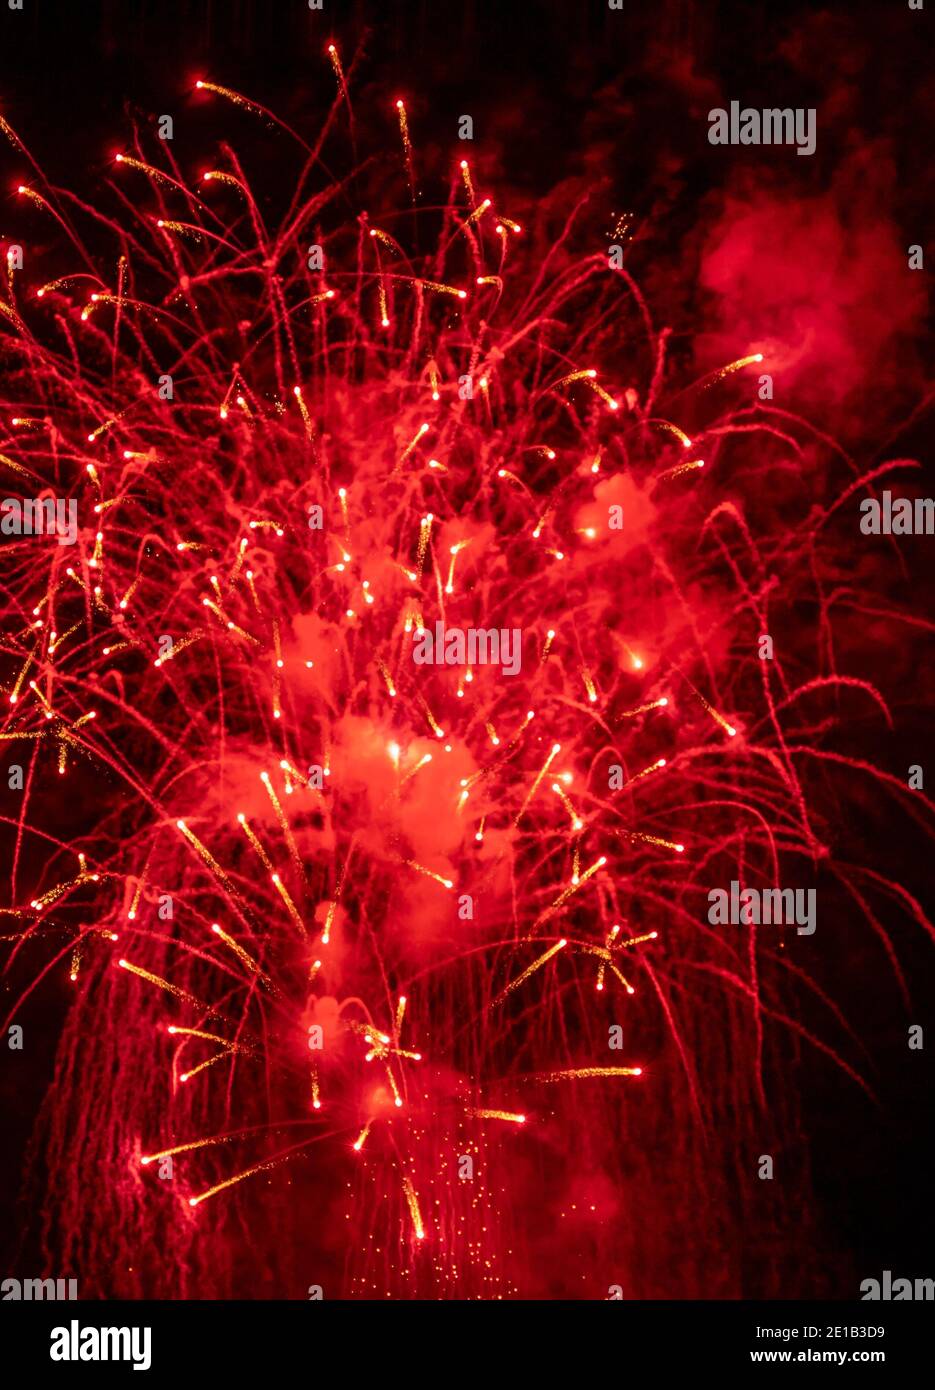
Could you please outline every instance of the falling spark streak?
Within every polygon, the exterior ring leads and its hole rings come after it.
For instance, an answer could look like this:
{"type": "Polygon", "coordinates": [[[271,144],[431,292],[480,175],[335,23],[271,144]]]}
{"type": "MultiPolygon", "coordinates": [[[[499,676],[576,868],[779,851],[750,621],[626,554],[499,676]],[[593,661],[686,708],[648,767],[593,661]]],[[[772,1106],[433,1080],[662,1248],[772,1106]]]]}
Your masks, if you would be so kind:
{"type": "Polygon", "coordinates": [[[642,705],[630,710],[624,711],[614,717],[617,719],[633,718],[657,708],[662,708],[667,707],[668,703],[667,697],[663,697],[654,701],[642,705]]]}
{"type": "Polygon", "coordinates": [[[194,1207],[211,1197],[258,1173],[269,1171],[278,1166],[293,1155],[287,1154],[279,1157],[262,1162],[249,1168],[234,1176],[219,1183],[197,1196],[188,1199],[189,1205],[194,1207]]]}
{"type": "Polygon", "coordinates": [[[28,157],[28,152],[13,129],[4,118],[0,114],[0,129],[13,146],[22,154],[28,157]]]}
{"type": "Polygon", "coordinates": [[[421,1240],[425,1238],[425,1233],[416,1192],[409,1176],[405,1175],[403,1179],[403,1187],[413,1226],[416,1239],[421,1240]]]}
{"type": "Polygon", "coordinates": [[[688,472],[696,471],[705,467],[705,461],[702,459],[696,459],[663,471],[657,475],[656,482],[660,482],[666,479],[671,479],[676,478],[688,472]]]}
{"type": "Polygon", "coordinates": [[[282,830],[292,860],[300,879],[304,882],[304,868],[300,854],[287,818],[270,780],[268,773],[264,771],[259,776],[264,785],[282,830]]]}
{"type": "Polygon", "coordinates": [[[644,779],[667,765],[667,759],[658,759],[658,760],[630,778],[624,785],[624,789],[644,779]]]}
{"type": "Polygon", "coordinates": [[[211,170],[205,172],[202,176],[203,181],[207,182],[211,181],[220,183],[235,188],[246,197],[248,196],[247,190],[242,182],[234,176],[225,171],[219,170],[211,170]]]}
{"type": "Polygon", "coordinates": [[[421,577],[434,518],[431,512],[421,518],[416,563],[416,575],[421,577]]]}
{"type": "Polygon", "coordinates": [[[92,881],[98,881],[99,876],[82,870],[75,878],[56,886],[48,891],[41,897],[32,901],[30,905],[36,911],[43,910],[57,901],[71,889],[92,881]]]}
{"type": "Polygon", "coordinates": [[[202,1071],[212,1066],[218,1061],[229,1057],[239,1049],[229,1046],[220,1051],[204,1061],[198,1064],[191,1070],[186,1072],[180,1073],[179,1079],[181,1083],[186,1083],[202,1071]]]}
{"type": "Polygon", "coordinates": [[[339,504],[341,509],[344,534],[346,543],[349,543],[350,537],[350,527],[349,514],[347,502],[347,490],[343,487],[339,487],[338,492],[339,504]]]}
{"type": "Polygon", "coordinates": [[[623,986],[629,996],[635,994],[635,989],[633,988],[613,961],[608,961],[608,967],[623,986]]]}
{"type": "Polygon", "coordinates": [[[370,1060],[376,1056],[395,1056],[404,1058],[415,1061],[422,1061],[422,1054],[411,1050],[381,1044],[379,1048],[374,1050],[365,1060],[370,1060]]]}
{"type": "Polygon", "coordinates": [[[415,185],[412,148],[409,135],[408,122],[405,106],[403,100],[399,99],[396,104],[403,147],[408,180],[411,197],[415,201],[415,185]]]}
{"type": "Polygon", "coordinates": [[[476,197],[471,177],[468,161],[463,159],[460,162],[460,169],[467,194],[470,207],[473,209],[476,204],[476,197]]]}
{"type": "Polygon", "coordinates": [[[388,1064],[385,1063],[385,1071],[389,1084],[394,1096],[394,1103],[397,1108],[401,1108],[403,1104],[393,1073],[388,1064]]]}
{"type": "Polygon", "coordinates": [[[460,551],[470,545],[470,540],[463,540],[450,546],[450,561],[448,575],[445,586],[445,593],[450,596],[454,591],[453,586],[453,582],[456,558],[460,551]]]}
{"type": "Polygon", "coordinates": [[[482,1108],[467,1108],[464,1113],[471,1118],[494,1119],[516,1124],[525,1124],[527,1115],[502,1110],[482,1108]]]}
{"type": "Polygon", "coordinates": [[[237,889],[220,865],[210,853],[208,849],[188,827],[183,820],[177,820],[177,827],[191,844],[205,864],[224,886],[233,898],[238,896],[237,889]]]}
{"type": "Polygon", "coordinates": [[[404,254],[398,242],[385,231],[377,227],[370,227],[370,236],[384,245],[395,254],[401,256],[404,254]]]}
{"type": "Polygon", "coordinates": [[[267,870],[273,875],[275,871],[275,867],[243,814],[237,814],[237,820],[254,850],[267,870]]]}
{"type": "Polygon", "coordinates": [[[621,638],[615,634],[617,639],[629,658],[632,668],[638,671],[643,669],[644,663],[641,657],[621,638]]]}
{"type": "Polygon", "coordinates": [[[159,229],[175,232],[180,235],[189,237],[198,244],[204,240],[206,234],[204,230],[196,225],[177,220],[161,218],[156,220],[156,224],[159,229]]]}
{"type": "Polygon", "coordinates": [[[178,189],[180,185],[163,171],[155,167],[145,163],[131,156],[123,154],[117,154],[114,162],[144,173],[155,182],[166,188],[178,189]]]}
{"type": "Polygon", "coordinates": [[[478,205],[466,220],[464,226],[466,227],[481,218],[491,205],[491,200],[487,198],[479,205],[478,205]]]}
{"type": "Polygon", "coordinates": [[[614,412],[619,409],[619,402],[613,397],[597,382],[590,379],[588,383],[591,388],[608,407],[609,410],[614,412]]]}
{"type": "Polygon", "coordinates": [[[83,620],[79,620],[63,634],[57,635],[54,641],[50,640],[48,651],[50,659],[53,655],[69,636],[83,626],[83,620]]]}
{"type": "Polygon", "coordinates": [[[400,780],[398,791],[425,766],[432,762],[432,754],[426,752],[419,760],[400,780]]]}
{"type": "Polygon", "coordinates": [[[357,1139],[352,1146],[358,1153],[362,1148],[370,1132],[373,1121],[368,1120],[357,1139]]]}
{"type": "Polygon", "coordinates": [[[334,43],[327,45],[327,52],[331,62],[341,91],[347,105],[349,113],[351,112],[351,106],[349,93],[343,68],[338,51],[334,43]]]}
{"type": "MultiPolygon", "coordinates": [[[[32,477],[29,471],[3,453],[0,453],[0,463],[8,467],[15,472],[25,477],[32,477]]],[[[0,311],[6,306],[0,305],[0,311]]]]}
{"type": "Polygon", "coordinates": [[[622,1076],[642,1076],[642,1068],[612,1067],[586,1067],[584,1068],[566,1069],[549,1072],[534,1074],[531,1079],[544,1083],[552,1083],[567,1079],[583,1079],[622,1076]]]}
{"type": "Polygon", "coordinates": [[[491,1003],[491,1008],[497,1007],[511,994],[567,945],[567,940],[563,937],[541,955],[518,976],[501,991],[491,1003]]]}
{"type": "Polygon", "coordinates": [[[166,1032],[171,1035],[181,1035],[195,1037],[205,1040],[215,1041],[227,1047],[235,1046],[226,1039],[218,1035],[201,1030],[175,1025],[170,1025],[166,1027],[166,1032]]]}
{"type": "Polygon", "coordinates": [[[383,1047],[389,1046],[392,1040],[388,1035],[378,1030],[371,1024],[363,1024],[356,1020],[349,1020],[347,1025],[352,1032],[364,1038],[368,1045],[383,1047]]]}
{"type": "Polygon", "coordinates": [[[406,461],[419,442],[428,431],[430,427],[427,423],[423,422],[414,436],[403,452],[399,460],[400,464],[406,461]]]}
{"type": "Polygon", "coordinates": [[[633,831],[617,832],[626,838],[637,840],[671,850],[680,854],[684,852],[684,844],[669,841],[663,838],[642,832],[633,831]]]}
{"type": "MultiPolygon", "coordinates": [[[[112,305],[117,307],[118,313],[123,306],[139,309],[144,314],[155,318],[164,312],[153,305],[141,301],[107,293],[95,292],[83,310],[81,316],[82,321],[88,321],[99,305],[112,305]]],[[[115,417],[107,422],[92,434],[88,436],[88,443],[92,442],[104,431],[110,428],[117,423],[120,417],[115,417]]]]}
{"type": "Polygon", "coordinates": [[[19,694],[28,672],[35,658],[35,652],[31,652],[27,658],[17,677],[8,701],[12,704],[15,704],[19,698],[19,694]]]}
{"type": "Polygon", "coordinates": [[[627,993],[631,995],[635,994],[635,990],[619,970],[613,960],[609,946],[613,939],[612,933],[604,948],[593,945],[585,945],[580,948],[583,953],[598,956],[599,962],[596,987],[598,991],[602,991],[605,968],[609,968],[624,987],[627,993]]]}
{"type": "Polygon", "coordinates": [[[288,778],[290,778],[299,785],[307,789],[320,793],[321,789],[312,786],[310,780],[299,772],[293,764],[286,759],[282,759],[279,765],[282,771],[286,773],[288,778]]]}
{"type": "Polygon", "coordinates": [[[181,1000],[213,1014],[218,1012],[186,991],[159,976],[133,964],[122,957],[117,963],[120,968],[124,969],[141,978],[181,1000]]]}
{"type": "Polygon", "coordinates": [[[314,430],[309,412],[305,403],[301,387],[297,384],[293,389],[293,393],[298,405],[304,424],[306,433],[306,437],[311,441],[314,437],[314,430]]]}
{"type": "Polygon", "coordinates": [[[692,687],[696,696],[706,711],[725,732],[731,738],[737,735],[737,729],[728,722],[697,690],[692,687]]]}
{"type": "Polygon", "coordinates": [[[589,702],[595,703],[598,697],[593,680],[587,668],[582,667],[581,670],[582,679],[588,695],[589,702]]]}
{"type": "Polygon", "coordinates": [[[209,81],[199,80],[194,83],[197,89],[214,93],[221,96],[254,115],[262,118],[268,115],[267,111],[261,106],[253,102],[236,91],[209,81]]]}
{"type": "Polygon", "coordinates": [[[183,651],[206,635],[202,629],[195,629],[182,637],[179,641],[174,643],[172,649],[164,655],[155,659],[153,663],[154,667],[158,668],[177,657],[183,651]]]}
{"type": "Polygon", "coordinates": [[[272,876],[272,882],[280,895],[292,920],[306,938],[308,933],[302,918],[289,893],[278,874],[274,872],[272,876]]]}
{"type": "Polygon", "coordinates": [[[444,736],[444,730],[440,727],[428,705],[422,697],[420,697],[420,703],[426,716],[427,721],[436,737],[440,739],[444,736]]]}
{"type": "MultiPolygon", "coordinates": [[[[98,284],[102,283],[95,276],[79,273],[71,275],[66,275],[45,283],[36,292],[37,298],[42,298],[47,293],[54,291],[81,279],[90,279],[98,284]]],[[[15,425],[24,422],[15,419],[11,422],[15,425]]]]}
{"type": "Polygon", "coordinates": [[[561,744],[554,743],[542,767],[534,780],[532,785],[513,822],[514,826],[518,825],[520,820],[536,793],[552,762],[561,750],[561,744]]]}
{"type": "Polygon", "coordinates": [[[641,944],[645,941],[658,939],[658,931],[652,931],[632,937],[626,939],[618,943],[620,950],[634,945],[641,944]]]}
{"type": "Polygon", "coordinates": [[[46,712],[46,717],[49,719],[53,718],[55,712],[46,697],[39,688],[35,681],[29,681],[29,689],[36,695],[46,712]]]}
{"type": "Polygon", "coordinates": [[[330,935],[338,905],[340,901],[346,876],[351,862],[352,851],[349,851],[348,856],[341,873],[335,893],[334,899],[329,902],[324,930],[321,938],[323,944],[328,944],[330,940],[330,935]]]}
{"type": "Polygon", "coordinates": [[[126,610],[132,597],[141,581],[137,578],[131,584],[120,601],[118,606],[122,610],[126,610]]]}
{"type": "Polygon", "coordinates": [[[497,472],[497,478],[506,479],[513,483],[520,488],[529,496],[531,496],[527,487],[517,475],[508,469],[500,468],[497,472]]]}
{"type": "Polygon", "coordinates": [[[575,810],[575,808],[559,783],[551,783],[551,789],[560,799],[570,818],[573,831],[579,831],[583,828],[584,823],[575,810]]]}
{"type": "Polygon", "coordinates": [[[559,388],[584,379],[592,379],[595,375],[594,369],[582,369],[569,374],[556,381],[554,390],[559,388]]]}
{"type": "Polygon", "coordinates": [[[221,1135],[202,1138],[184,1143],[158,1152],[141,1157],[140,1162],[143,1166],[180,1153],[193,1151],[210,1146],[234,1142],[234,1135],[221,1135]]]}
{"type": "Polygon", "coordinates": [[[539,926],[561,908],[567,899],[571,896],[608,862],[606,857],[602,856],[580,877],[576,874],[572,882],[559,896],[536,920],[535,926],[539,926]]]}
{"type": "Polygon", "coordinates": [[[762,353],[756,353],[738,359],[718,370],[707,384],[709,386],[721,381],[727,376],[736,372],[749,365],[761,363],[764,359],[762,353]]]}
{"type": "Polygon", "coordinates": [[[426,876],[434,880],[442,886],[449,890],[454,887],[453,881],[445,878],[413,860],[405,859],[401,861],[409,867],[426,876]]]}
{"type": "Polygon", "coordinates": [[[646,422],[656,426],[664,432],[669,433],[677,439],[684,449],[690,448],[692,444],[691,438],[687,435],[676,425],[666,420],[654,419],[646,422]]]}
{"type": "Polygon", "coordinates": [[[437,293],[449,295],[462,299],[466,299],[467,295],[466,291],[457,288],[440,282],[422,279],[417,279],[413,282],[421,288],[437,293]]]}
{"type": "Polygon", "coordinates": [[[261,969],[257,963],[243,947],[233,938],[223,931],[219,924],[213,924],[211,929],[251,972],[262,978],[264,982],[269,983],[268,977],[261,969]]]}

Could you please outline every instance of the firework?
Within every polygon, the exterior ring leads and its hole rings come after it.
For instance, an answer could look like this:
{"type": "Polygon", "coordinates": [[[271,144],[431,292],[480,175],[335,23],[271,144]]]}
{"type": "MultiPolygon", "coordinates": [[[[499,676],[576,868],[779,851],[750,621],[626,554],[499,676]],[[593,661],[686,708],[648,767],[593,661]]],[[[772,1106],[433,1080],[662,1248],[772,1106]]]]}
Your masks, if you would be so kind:
{"type": "MultiPolygon", "coordinates": [[[[307,143],[250,98],[202,77],[201,97],[263,123],[298,151],[297,189],[274,227],[230,144],[191,180],[138,133],[93,208],[66,197],[34,169],[21,217],[57,241],[41,281],[10,269],[3,303],[0,462],[14,485],[75,499],[81,524],[73,549],[23,536],[4,547],[4,750],[29,768],[13,827],[41,869],[12,878],[10,956],[70,977],[75,996],[45,1117],[44,1240],[67,1262],[83,1251],[85,1293],[178,1296],[255,1292],[238,1229],[256,1230],[275,1293],[295,1297],[312,1280],[336,1295],[502,1297],[543,1291],[531,1272],[550,1241],[530,1211],[584,1192],[575,1256],[596,1289],[615,1259],[636,1269],[649,1244],[637,1207],[672,1205],[672,1223],[699,1221],[700,1192],[729,1183],[701,1160],[704,1124],[763,1101],[764,1055],[785,1032],[839,1056],[788,1016],[786,959],[795,940],[748,943],[710,931],[702,908],[714,866],[744,856],[746,874],[776,883],[788,862],[815,867],[827,854],[799,770],[796,689],[756,658],[766,574],[793,599],[810,592],[807,559],[820,541],[812,515],[752,538],[742,518],[743,470],[718,467],[728,448],[753,450],[734,392],[763,354],[747,353],[665,400],[665,338],[600,246],[575,250],[572,230],[547,252],[466,162],[453,159],[447,203],[418,213],[418,126],[401,98],[384,113],[387,168],[311,185],[307,143]],[[523,662],[514,677],[492,663],[416,665],[413,640],[438,630],[519,630],[523,662]],[[42,817],[52,779],[83,798],[87,822],[73,841],[46,834],[42,817]],[[687,1117],[677,1143],[662,1140],[671,1113],[687,1117]],[[704,1086],[713,1065],[723,1078],[715,1099],[704,1086]]],[[[352,119],[348,77],[333,43],[322,58],[337,82],[330,124],[352,119]]],[[[799,687],[834,696],[837,682],[814,668],[799,687]]]]}

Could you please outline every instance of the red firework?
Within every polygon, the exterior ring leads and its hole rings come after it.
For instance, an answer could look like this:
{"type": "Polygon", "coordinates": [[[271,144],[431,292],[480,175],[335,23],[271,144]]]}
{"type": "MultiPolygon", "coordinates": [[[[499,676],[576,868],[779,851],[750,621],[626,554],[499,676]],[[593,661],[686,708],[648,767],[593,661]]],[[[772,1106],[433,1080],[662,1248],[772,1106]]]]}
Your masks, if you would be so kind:
{"type": "MultiPolygon", "coordinates": [[[[580,209],[553,241],[455,159],[446,199],[417,211],[417,163],[404,101],[395,102],[403,160],[324,178],[319,157],[330,127],[353,119],[346,75],[331,45],[338,96],[313,146],[246,97],[201,79],[203,99],[239,105],[299,151],[298,183],[273,225],[230,145],[193,181],[172,160],[169,145],[135,133],[99,206],[50,186],[36,165],[20,187],[24,235],[54,235],[44,284],[8,257],[0,462],[23,497],[77,503],[75,545],[25,535],[4,544],[3,747],[26,776],[4,818],[13,844],[8,965],[29,974],[9,1020],[50,973],[75,991],[35,1151],[45,1251],[56,1271],[79,1269],[83,1294],[142,1296],[514,1297],[737,1293],[743,1232],[772,1228],[755,1159],[780,1144],[797,1111],[788,1061],[817,1048],[866,1088],[843,1021],[827,1011],[831,1040],[802,1023],[796,1004],[810,990],[809,941],[792,930],[712,927],[707,892],[736,878],[761,888],[843,881],[877,924],[850,870],[834,863],[827,804],[813,801],[813,770],[855,767],[833,738],[850,707],[889,717],[872,683],[836,674],[830,651],[833,518],[865,485],[833,443],[756,396],[764,353],[745,341],[721,371],[690,384],[672,379],[667,343],[621,258],[579,233],[580,209]],[[790,459],[784,505],[762,508],[760,462],[790,459]],[[62,789],[80,804],[80,828],[63,831],[62,789]]],[[[807,1193],[807,1159],[792,1154],[791,1188],[807,1193]]]]}

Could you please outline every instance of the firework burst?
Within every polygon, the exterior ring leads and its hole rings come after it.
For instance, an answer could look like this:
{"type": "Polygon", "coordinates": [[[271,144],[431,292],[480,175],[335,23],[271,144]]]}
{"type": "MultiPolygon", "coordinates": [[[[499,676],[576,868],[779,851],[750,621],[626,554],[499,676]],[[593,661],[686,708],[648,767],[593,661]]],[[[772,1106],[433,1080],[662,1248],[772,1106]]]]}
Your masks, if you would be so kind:
{"type": "MultiPolygon", "coordinates": [[[[507,1297],[561,1291],[602,1297],[608,1283],[658,1293],[681,1238],[731,1240],[718,1208],[737,1153],[779,1131],[796,1104],[775,1078],[783,1049],[824,1049],[856,1085],[868,1085],[858,1063],[794,1017],[809,965],[795,932],[728,934],[707,925],[707,888],[735,876],[766,885],[843,875],[802,768],[840,758],[828,742],[844,695],[889,716],[870,682],[839,679],[818,655],[831,618],[822,590],[824,522],[856,476],[803,422],[751,403],[762,355],[743,342],[715,378],[671,387],[667,344],[631,276],[578,233],[575,211],[554,240],[455,158],[446,197],[420,208],[417,118],[397,99],[384,115],[394,160],[325,178],[319,160],[326,134],[352,115],[350,78],[331,44],[336,104],[314,146],[223,83],[200,79],[200,98],[262,122],[299,155],[296,191],[274,219],[226,142],[193,179],[139,131],[115,160],[107,190],[92,205],[48,184],[36,165],[21,186],[23,236],[52,238],[44,278],[10,264],[3,303],[0,465],[17,491],[77,502],[76,545],[24,537],[4,543],[3,746],[26,780],[6,823],[13,843],[7,965],[30,973],[19,1002],[52,973],[75,995],[39,1140],[44,1243],[66,1267],[81,1264],[85,1293],[174,1296],[257,1292],[299,1297],[314,1283],[331,1296],[507,1297]],[[777,521],[756,514],[756,451],[788,448],[811,465],[828,498],[797,494],[777,521]],[[516,672],[484,659],[416,663],[413,652],[440,623],[444,632],[519,632],[516,672]],[[776,599],[805,613],[810,635],[791,660],[757,658],[776,599]],[[53,804],[80,797],[81,833],[58,834],[53,804]]],[[[752,1201],[743,1180],[736,1215],[741,1227],[752,1201]]]]}

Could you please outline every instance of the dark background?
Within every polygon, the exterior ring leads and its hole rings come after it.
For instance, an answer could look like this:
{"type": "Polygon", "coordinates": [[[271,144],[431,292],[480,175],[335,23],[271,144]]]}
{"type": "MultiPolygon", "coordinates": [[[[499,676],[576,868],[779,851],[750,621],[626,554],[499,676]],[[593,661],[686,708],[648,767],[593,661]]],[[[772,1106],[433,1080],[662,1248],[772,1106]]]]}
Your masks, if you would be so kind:
{"type": "MultiPolygon", "coordinates": [[[[212,108],[191,89],[197,76],[243,91],[307,134],[316,130],[333,97],[335,82],[323,48],[335,40],[347,71],[360,50],[352,91],[358,120],[382,112],[379,144],[396,149],[392,99],[405,97],[419,164],[421,196],[432,198],[431,173],[450,157],[460,114],[474,116],[473,158],[490,176],[507,177],[516,209],[528,213],[563,180],[600,182],[606,213],[633,210],[638,228],[631,270],[686,355],[706,305],[697,272],[703,250],[698,224],[721,211],[727,183],[762,152],[713,150],[707,141],[706,109],[736,99],[752,105],[817,106],[819,143],[814,158],[786,157],[773,183],[788,200],[828,190],[853,139],[884,140],[893,171],[889,211],[909,242],[926,243],[932,106],[931,12],[913,13],[905,3],[810,5],[791,3],[696,4],[688,0],[628,0],[622,13],[608,11],[606,0],[368,0],[325,0],[324,12],[310,12],[304,0],[26,0],[22,14],[0,2],[0,108],[52,181],[90,196],[118,149],[127,149],[127,117],[174,116],[174,153],[186,175],[196,174],[212,144],[212,108]],[[836,110],[842,87],[850,93],[842,114],[836,110]]],[[[811,1053],[799,1072],[804,1130],[813,1148],[813,1180],[829,1239],[861,1277],[935,1277],[931,1184],[934,1137],[931,1058],[934,1041],[932,942],[900,916],[887,921],[912,988],[916,1021],[926,1027],[926,1051],[907,1051],[905,1014],[856,913],[828,927],[819,974],[875,1059],[876,1108],[827,1061],[811,1053]]],[[[49,982],[19,1015],[30,1036],[30,1049],[0,1076],[4,1137],[0,1168],[0,1250],[13,1242],[23,1152],[51,1067],[66,986],[49,982]]],[[[896,668],[869,673],[899,706],[895,735],[857,728],[853,752],[904,775],[931,750],[932,642],[920,631],[896,668]]],[[[868,467],[888,440],[929,468],[930,417],[917,413],[921,382],[913,378],[885,393],[869,379],[856,423],[852,396],[831,402],[819,426],[847,434],[861,464],[868,467]]],[[[840,851],[856,862],[869,861],[921,897],[929,881],[930,843],[869,799],[841,829],[840,851]]],[[[224,128],[269,198],[275,194],[278,153],[249,117],[229,109],[224,128]]],[[[0,239],[10,233],[15,187],[29,166],[0,136],[0,239]]],[[[918,540],[904,589],[912,606],[931,617],[931,550],[918,540]]],[[[73,833],[81,807],[60,809],[60,834],[73,833]]]]}

